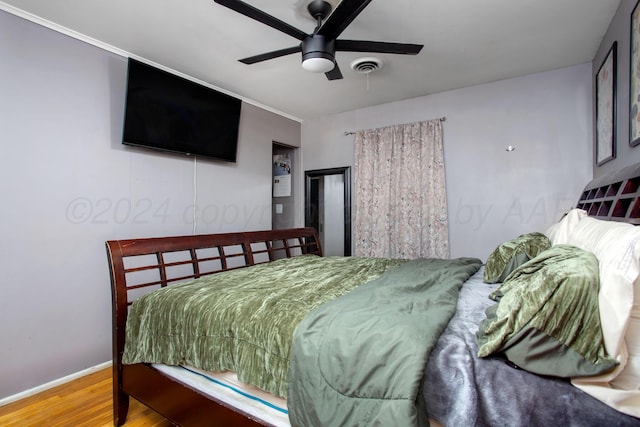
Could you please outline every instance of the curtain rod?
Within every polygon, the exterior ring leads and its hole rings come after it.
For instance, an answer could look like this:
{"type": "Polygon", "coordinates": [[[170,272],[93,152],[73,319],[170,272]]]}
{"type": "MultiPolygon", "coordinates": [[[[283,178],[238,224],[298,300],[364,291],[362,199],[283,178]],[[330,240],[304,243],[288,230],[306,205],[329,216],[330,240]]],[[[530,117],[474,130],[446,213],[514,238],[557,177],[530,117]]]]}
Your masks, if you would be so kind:
{"type": "MultiPolygon", "coordinates": [[[[345,136],[352,135],[356,134],[358,132],[356,131],[345,131],[344,134],[345,136]]],[[[441,117],[433,120],[440,120],[442,122],[446,121],[446,116],[441,117]]]]}

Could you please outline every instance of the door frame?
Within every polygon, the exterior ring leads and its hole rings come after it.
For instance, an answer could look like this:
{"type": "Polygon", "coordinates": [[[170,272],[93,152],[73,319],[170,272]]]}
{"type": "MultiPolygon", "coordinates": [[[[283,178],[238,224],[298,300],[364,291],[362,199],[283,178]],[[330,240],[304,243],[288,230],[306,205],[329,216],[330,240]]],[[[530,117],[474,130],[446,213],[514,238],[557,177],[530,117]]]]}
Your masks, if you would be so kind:
{"type": "Polygon", "coordinates": [[[331,168],[305,171],[305,226],[310,226],[311,222],[311,204],[309,198],[311,190],[311,179],[331,175],[342,175],[344,184],[344,256],[351,256],[351,188],[350,167],[338,167],[336,168],[331,168]]]}

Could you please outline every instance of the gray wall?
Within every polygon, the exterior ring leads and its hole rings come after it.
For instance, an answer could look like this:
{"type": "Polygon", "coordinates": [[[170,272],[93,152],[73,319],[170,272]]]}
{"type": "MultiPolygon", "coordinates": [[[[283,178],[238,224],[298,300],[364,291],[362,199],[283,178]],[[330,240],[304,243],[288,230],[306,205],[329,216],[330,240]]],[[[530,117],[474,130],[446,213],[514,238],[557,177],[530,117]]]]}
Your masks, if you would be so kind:
{"type": "Polygon", "coordinates": [[[197,190],[197,233],[271,228],[271,156],[273,140],[300,147],[300,123],[243,102],[237,164],[194,159],[122,146],[121,137],[127,59],[0,11],[0,126],[3,144],[0,159],[0,193],[3,201],[0,211],[1,256],[0,337],[0,399],[111,360],[111,295],[104,240],[117,238],[189,234],[193,233],[194,171],[197,190]]]}
{"type": "Polygon", "coordinates": [[[619,7],[605,35],[593,61],[593,88],[595,92],[595,76],[612,45],[617,40],[617,64],[616,141],[617,154],[615,159],[600,166],[595,166],[595,96],[594,99],[593,117],[594,135],[593,161],[595,178],[620,169],[626,166],[640,162],[640,146],[629,147],[629,83],[630,61],[630,17],[637,0],[621,0],[619,7]]]}
{"type": "Polygon", "coordinates": [[[591,63],[568,68],[451,91],[305,121],[302,126],[303,160],[305,170],[350,165],[354,164],[353,135],[345,136],[343,132],[423,120],[447,116],[444,125],[444,145],[450,232],[451,257],[474,256],[484,259],[497,244],[525,232],[543,231],[575,203],[582,188],[591,179],[592,125],[592,76],[591,63]],[[511,144],[517,149],[510,153],[504,149],[511,144]]]}

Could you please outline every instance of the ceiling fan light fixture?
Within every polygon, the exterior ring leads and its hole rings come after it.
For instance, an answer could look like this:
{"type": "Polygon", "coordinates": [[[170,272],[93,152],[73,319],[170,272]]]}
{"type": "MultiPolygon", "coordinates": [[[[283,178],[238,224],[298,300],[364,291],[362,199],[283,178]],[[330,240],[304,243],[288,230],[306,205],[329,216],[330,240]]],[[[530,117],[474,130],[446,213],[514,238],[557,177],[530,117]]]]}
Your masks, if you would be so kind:
{"type": "Polygon", "coordinates": [[[302,62],[302,67],[307,71],[318,73],[325,73],[331,71],[335,67],[335,63],[330,59],[323,56],[314,56],[312,57],[304,58],[302,62]]]}

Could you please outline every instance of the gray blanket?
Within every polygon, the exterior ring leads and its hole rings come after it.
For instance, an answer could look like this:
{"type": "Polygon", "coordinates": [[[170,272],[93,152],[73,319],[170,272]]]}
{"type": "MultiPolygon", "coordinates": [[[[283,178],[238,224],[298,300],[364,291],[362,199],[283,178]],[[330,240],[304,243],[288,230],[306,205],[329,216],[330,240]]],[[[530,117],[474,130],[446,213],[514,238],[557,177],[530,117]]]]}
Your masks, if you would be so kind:
{"type": "Polygon", "coordinates": [[[581,427],[640,426],[640,420],[621,413],[574,387],[567,381],[555,378],[545,378],[510,366],[500,357],[481,359],[476,356],[478,350],[475,337],[479,322],[485,318],[485,309],[495,303],[486,296],[498,286],[482,283],[482,269],[463,285],[461,290],[456,314],[451,320],[431,353],[423,381],[424,395],[429,416],[446,427],[501,426],[515,427],[544,426],[581,427]]]}
{"type": "Polygon", "coordinates": [[[436,341],[455,311],[459,289],[464,281],[479,269],[480,261],[471,257],[452,260],[430,259],[412,260],[343,296],[321,306],[306,316],[296,329],[290,355],[289,386],[288,397],[291,425],[303,427],[324,426],[421,426],[428,423],[420,386],[427,358],[436,341]]]}

